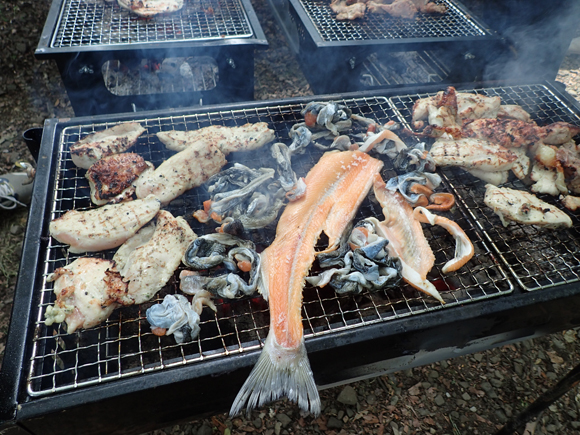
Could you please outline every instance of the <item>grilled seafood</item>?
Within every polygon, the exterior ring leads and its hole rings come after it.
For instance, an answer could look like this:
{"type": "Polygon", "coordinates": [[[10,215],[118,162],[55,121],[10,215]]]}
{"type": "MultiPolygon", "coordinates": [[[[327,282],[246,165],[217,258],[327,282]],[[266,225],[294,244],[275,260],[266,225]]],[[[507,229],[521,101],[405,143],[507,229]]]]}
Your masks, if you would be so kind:
{"type": "Polygon", "coordinates": [[[182,261],[185,265],[196,271],[205,270],[219,267],[226,268],[219,271],[217,276],[205,276],[197,274],[182,274],[181,281],[181,287],[182,291],[189,294],[195,290],[203,288],[220,297],[231,299],[246,295],[250,295],[256,292],[260,266],[260,257],[256,252],[254,243],[227,233],[216,233],[202,236],[192,242],[184,253],[182,261]],[[245,272],[249,277],[247,283],[242,276],[245,272]]]}
{"type": "Polygon", "coordinates": [[[133,182],[138,178],[141,173],[148,169],[153,170],[153,165],[143,159],[140,155],[133,153],[122,153],[105,157],[99,160],[88,169],[85,176],[89,182],[92,202],[97,205],[103,205],[107,203],[115,203],[124,201],[131,198],[134,192],[133,182]]]}
{"type": "Polygon", "coordinates": [[[84,211],[70,210],[60,217],[52,221],[49,225],[50,235],[58,241],[70,245],[69,252],[73,253],[101,251],[119,246],[136,233],[139,229],[150,221],[160,211],[160,201],[152,195],[144,199],[115,204],[106,205],[98,208],[84,211]]]}
{"type": "Polygon", "coordinates": [[[477,119],[464,125],[461,136],[481,139],[485,139],[489,141],[507,148],[512,148],[527,147],[536,143],[540,140],[539,132],[542,129],[537,127],[535,123],[522,121],[513,119],[477,119]]]}
{"type": "Polygon", "coordinates": [[[337,248],[342,235],[371,186],[373,177],[383,166],[382,162],[357,151],[332,152],[324,154],[306,176],[307,191],[304,197],[287,205],[279,220],[274,242],[261,253],[261,269],[259,290],[269,303],[270,311],[270,328],[262,354],[237,396],[230,411],[231,416],[237,414],[247,402],[249,410],[266,402],[285,396],[298,403],[301,408],[314,414],[320,413],[320,399],[313,379],[305,349],[301,318],[302,287],[315,256],[315,245],[323,230],[328,237],[328,248],[319,252],[329,252],[337,248]]]}
{"type": "Polygon", "coordinates": [[[484,203],[494,211],[499,217],[503,225],[507,226],[510,220],[516,222],[523,224],[535,225],[548,228],[571,227],[572,222],[569,216],[557,208],[539,199],[534,195],[525,191],[516,190],[504,187],[500,188],[487,183],[484,203]]]}
{"type": "Polygon", "coordinates": [[[383,237],[379,237],[374,230],[374,225],[371,221],[363,220],[357,224],[351,232],[346,232],[339,248],[332,252],[325,254],[320,254],[317,259],[321,267],[340,266],[335,268],[325,269],[316,276],[307,277],[306,281],[315,286],[322,287],[328,284],[339,294],[351,293],[358,294],[365,289],[376,291],[395,287],[399,284],[401,277],[401,266],[398,258],[392,258],[388,255],[386,247],[389,241],[383,237]]]}
{"type": "Polygon", "coordinates": [[[275,134],[273,130],[269,128],[267,123],[263,122],[256,123],[250,123],[237,127],[229,127],[216,125],[188,131],[179,131],[175,130],[158,132],[157,136],[162,143],[169,149],[175,151],[182,151],[196,142],[215,143],[221,151],[225,156],[232,152],[243,151],[248,151],[260,148],[275,139],[275,134]]]}
{"type": "Polygon", "coordinates": [[[211,177],[207,182],[207,187],[212,199],[204,202],[204,209],[194,212],[193,216],[203,223],[208,222],[210,218],[219,223],[229,219],[239,219],[246,229],[262,228],[274,220],[283,204],[284,192],[277,183],[271,183],[276,171],[271,168],[252,169],[235,162],[233,166],[211,177]]]}
{"type": "Polygon", "coordinates": [[[543,143],[547,145],[561,145],[565,143],[570,141],[572,138],[580,133],[580,127],[564,122],[556,122],[542,128],[539,135],[543,143]]]}
{"type": "Polygon", "coordinates": [[[293,126],[289,134],[292,139],[297,129],[304,126],[315,132],[311,136],[312,141],[322,137],[333,137],[338,136],[340,131],[347,130],[351,128],[352,123],[351,119],[352,111],[344,105],[333,102],[320,102],[314,101],[307,104],[301,113],[304,117],[304,123],[298,123],[293,126]]]}
{"type": "Polygon", "coordinates": [[[169,280],[179,265],[185,251],[196,236],[187,223],[182,217],[175,218],[169,211],[161,210],[157,215],[155,230],[147,240],[147,236],[140,240],[137,247],[126,255],[128,250],[124,249],[114,255],[113,260],[122,266],[119,271],[124,281],[128,283],[126,292],[117,299],[123,305],[139,304],[150,300],[169,280]]]}
{"type": "Polygon", "coordinates": [[[412,208],[398,192],[390,190],[378,174],[374,182],[374,190],[375,196],[383,208],[385,219],[382,223],[374,218],[367,219],[374,224],[378,235],[389,240],[388,249],[390,257],[398,257],[401,261],[401,271],[403,279],[417,289],[435,298],[442,303],[445,303],[436,289],[427,279],[427,274],[433,266],[435,258],[423,233],[421,222],[442,226],[453,236],[456,242],[455,257],[446,263],[442,269],[443,273],[447,273],[457,270],[473,257],[474,248],[468,237],[456,223],[446,218],[435,215],[423,207],[412,208]]]}
{"type": "Polygon", "coordinates": [[[54,291],[56,298],[54,305],[48,306],[45,313],[45,325],[66,322],[68,335],[82,328],[87,329],[95,326],[108,318],[115,308],[119,306],[117,302],[118,295],[124,293],[127,286],[116,269],[113,261],[97,258],[82,257],[65,266],[58,268],[47,278],[47,282],[54,282],[54,291]]]}
{"type": "Polygon", "coordinates": [[[184,2],[183,0],[117,0],[119,6],[143,17],[152,17],[156,15],[176,12],[183,8],[184,2]]]}
{"type": "Polygon", "coordinates": [[[101,158],[114,154],[123,153],[133,146],[141,135],[146,131],[139,123],[133,122],[129,122],[116,125],[108,129],[90,134],[77,142],[70,147],[71,158],[77,167],[87,169],[101,158]]]}
{"type": "Polygon", "coordinates": [[[351,4],[347,4],[347,0],[333,0],[330,5],[331,10],[337,14],[336,17],[337,20],[353,20],[359,18],[364,17],[365,12],[366,8],[366,4],[361,2],[355,2],[351,4]]]}
{"type": "Polygon", "coordinates": [[[165,295],[162,303],[153,305],[146,310],[146,317],[151,327],[152,333],[159,336],[168,335],[173,335],[177,344],[193,340],[197,337],[200,331],[200,316],[204,305],[209,307],[216,312],[216,308],[211,299],[211,295],[205,291],[200,291],[194,297],[191,304],[185,296],[179,294],[175,295],[169,294],[165,295]]]}
{"type": "Polygon", "coordinates": [[[380,176],[376,176],[374,182],[373,190],[376,198],[382,207],[385,219],[382,223],[375,219],[370,219],[375,225],[376,233],[390,241],[388,245],[389,253],[392,257],[398,257],[401,261],[403,279],[417,289],[435,298],[442,303],[444,302],[436,288],[427,279],[427,273],[432,269],[435,259],[434,255],[425,237],[420,222],[413,216],[413,209],[400,193],[391,191],[386,185],[380,176]]]}
{"type": "Polygon", "coordinates": [[[426,206],[429,202],[429,197],[434,194],[433,190],[437,188],[441,183],[441,177],[435,173],[424,173],[416,171],[391,178],[387,181],[386,186],[389,190],[398,191],[409,204],[414,207],[418,205],[426,206]]]}
{"type": "Polygon", "coordinates": [[[303,178],[298,179],[291,166],[291,157],[290,150],[284,143],[274,143],[271,148],[272,155],[276,162],[278,167],[279,181],[286,194],[286,196],[291,202],[301,198],[306,193],[306,186],[303,178]]]}

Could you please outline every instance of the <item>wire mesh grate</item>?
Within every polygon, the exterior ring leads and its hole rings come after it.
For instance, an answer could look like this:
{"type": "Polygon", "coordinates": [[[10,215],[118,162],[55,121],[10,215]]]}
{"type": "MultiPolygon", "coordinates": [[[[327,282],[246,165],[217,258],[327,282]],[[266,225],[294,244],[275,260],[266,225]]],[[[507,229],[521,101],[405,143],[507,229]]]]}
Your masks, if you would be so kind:
{"type": "MultiPolygon", "coordinates": [[[[47,276],[57,268],[68,264],[78,257],[50,238],[46,249],[39,261],[43,276],[39,306],[35,313],[36,324],[28,382],[28,393],[32,396],[42,396],[167,368],[190,364],[214,358],[222,358],[260,348],[268,333],[269,321],[268,304],[259,296],[236,300],[216,300],[217,313],[207,309],[202,313],[199,337],[191,342],[176,344],[173,337],[158,337],[152,334],[145,318],[146,308],[161,301],[166,293],[178,293],[178,271],[154,299],[144,304],[117,309],[108,319],[97,327],[67,335],[63,326],[43,324],[45,308],[54,301],[53,284],[46,281],[47,276]]],[[[458,209],[446,214],[466,230],[475,247],[475,257],[458,272],[443,276],[440,268],[454,256],[455,247],[453,239],[444,229],[424,227],[436,258],[435,266],[429,276],[447,302],[444,306],[406,285],[385,291],[358,295],[338,295],[329,286],[318,288],[307,285],[304,290],[302,316],[306,339],[427,312],[507,294],[513,289],[507,273],[503,271],[465,213],[458,209]]],[[[284,104],[258,108],[210,112],[190,115],[136,119],[147,130],[132,150],[157,165],[172,154],[161,145],[154,133],[167,130],[192,130],[211,125],[240,126],[247,123],[266,122],[276,133],[276,140],[289,144],[288,132],[294,124],[303,120],[300,111],[304,105],[284,104]]],[[[69,146],[87,134],[114,126],[115,122],[97,124],[65,126],[57,140],[58,157],[54,195],[51,199],[51,220],[71,209],[91,208],[88,184],[81,169],[76,168],[70,159],[69,146]]],[[[214,232],[216,225],[201,224],[192,218],[192,212],[200,208],[209,195],[203,186],[185,193],[165,207],[176,216],[184,216],[198,235],[214,232]]],[[[353,99],[342,101],[356,113],[383,123],[396,118],[396,114],[385,97],[353,99]]],[[[306,154],[294,156],[293,167],[299,176],[305,176],[323,152],[311,146],[306,154]]],[[[251,167],[273,166],[274,162],[267,152],[257,151],[236,154],[236,161],[251,167]]],[[[271,243],[275,235],[275,223],[265,228],[250,232],[259,252],[271,243]]],[[[355,221],[371,216],[383,218],[381,207],[367,197],[358,211],[355,221]]],[[[395,174],[389,162],[385,162],[384,179],[395,174]]],[[[113,250],[94,254],[103,258],[113,258],[113,250]]]]}
{"type": "MultiPolygon", "coordinates": [[[[548,288],[556,285],[578,281],[580,277],[580,241],[579,237],[580,222],[577,216],[568,212],[573,222],[573,228],[562,230],[550,230],[513,223],[504,228],[499,218],[483,201],[486,183],[459,169],[455,168],[442,171],[448,183],[485,237],[505,266],[515,278],[521,287],[526,290],[536,290],[548,288]]],[[[523,85],[515,86],[465,90],[489,96],[500,96],[503,104],[518,104],[531,115],[533,120],[540,126],[560,121],[580,125],[580,119],[570,106],[544,85],[523,85]]],[[[410,128],[413,105],[416,100],[433,94],[413,94],[391,98],[391,102],[404,120],[407,127],[410,128]]],[[[528,189],[521,181],[512,176],[504,186],[520,190],[528,189]]],[[[536,195],[542,200],[566,211],[556,198],[549,195],[536,195]]]]}
{"type": "Polygon", "coordinates": [[[414,19],[407,19],[392,17],[386,14],[367,13],[363,19],[340,21],[336,19],[336,15],[330,8],[330,0],[298,0],[315,27],[322,40],[327,42],[340,41],[364,41],[368,40],[445,38],[480,37],[489,36],[489,32],[477,24],[450,1],[438,0],[434,3],[444,4],[448,10],[443,14],[430,14],[418,13],[414,19]]]}
{"type": "Polygon", "coordinates": [[[186,1],[182,10],[169,14],[164,14],[145,19],[134,14],[120,7],[116,1],[92,0],[88,1],[78,0],[64,0],[51,44],[52,48],[86,46],[99,46],[117,44],[129,44],[159,42],[219,40],[235,38],[248,38],[254,35],[244,8],[240,0],[201,0],[193,2],[186,1]]]}

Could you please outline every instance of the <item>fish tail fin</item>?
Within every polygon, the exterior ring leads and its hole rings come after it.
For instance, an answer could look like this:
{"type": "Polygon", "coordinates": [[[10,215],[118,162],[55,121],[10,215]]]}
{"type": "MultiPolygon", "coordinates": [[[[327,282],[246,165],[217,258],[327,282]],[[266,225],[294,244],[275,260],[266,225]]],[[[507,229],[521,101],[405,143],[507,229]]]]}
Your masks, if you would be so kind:
{"type": "Polygon", "coordinates": [[[320,415],[321,405],[317,387],[316,388],[303,339],[297,349],[288,349],[281,346],[277,343],[274,334],[270,331],[258,361],[236,397],[230,411],[232,417],[238,414],[246,404],[247,415],[255,408],[284,397],[298,404],[302,410],[309,412],[314,415],[320,415]]]}

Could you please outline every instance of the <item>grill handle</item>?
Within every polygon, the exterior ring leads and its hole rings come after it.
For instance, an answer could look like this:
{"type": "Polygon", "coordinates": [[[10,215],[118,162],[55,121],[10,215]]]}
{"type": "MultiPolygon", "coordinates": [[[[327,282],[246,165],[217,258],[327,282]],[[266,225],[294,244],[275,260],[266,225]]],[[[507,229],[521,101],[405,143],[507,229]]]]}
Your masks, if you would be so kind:
{"type": "Polygon", "coordinates": [[[43,127],[35,127],[26,130],[22,135],[23,138],[31,154],[35,161],[37,161],[40,149],[43,131],[43,127]]]}

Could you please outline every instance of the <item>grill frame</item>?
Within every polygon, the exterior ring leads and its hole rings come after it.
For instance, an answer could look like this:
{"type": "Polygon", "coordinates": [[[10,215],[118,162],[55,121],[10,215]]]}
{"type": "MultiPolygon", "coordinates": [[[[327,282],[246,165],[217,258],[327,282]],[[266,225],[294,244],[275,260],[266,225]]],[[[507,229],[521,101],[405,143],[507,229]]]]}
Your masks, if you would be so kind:
{"type": "Polygon", "coordinates": [[[198,105],[202,103],[207,105],[232,102],[254,100],[254,50],[268,48],[268,42],[254,10],[249,0],[239,0],[247,18],[251,31],[251,36],[209,39],[174,40],[93,45],[85,46],[52,47],[51,44],[58,26],[61,9],[65,0],[56,0],[51,6],[35,54],[37,59],[51,59],[55,60],[76,116],[87,116],[111,113],[127,112],[198,105]],[[105,62],[112,60],[131,63],[143,59],[161,59],[173,57],[193,57],[196,56],[208,56],[214,59],[217,64],[219,72],[219,81],[216,87],[206,91],[161,93],[146,95],[118,96],[112,94],[106,87],[101,69],[105,62]]]}
{"type": "MultiPolygon", "coordinates": [[[[459,1],[446,0],[465,21],[482,33],[478,36],[437,36],[413,37],[404,35],[394,38],[354,39],[324,40],[303,4],[309,3],[324,4],[324,9],[328,9],[326,0],[268,0],[275,16],[291,48],[298,57],[301,67],[315,94],[363,91],[374,89],[395,88],[428,85],[429,81],[424,81],[404,84],[400,83],[391,84],[385,83],[369,86],[359,82],[359,75],[368,56],[374,53],[382,54],[403,51],[432,52],[430,56],[435,56],[449,73],[440,83],[455,83],[482,80],[482,75],[492,53],[505,52],[505,41],[492,30],[459,1]]],[[[331,16],[328,20],[331,24],[343,26],[331,16]]],[[[351,26],[363,28],[366,24],[365,20],[363,24],[355,23],[351,26]]],[[[378,18],[387,22],[388,18],[378,18]]]]}
{"type": "MultiPolygon", "coordinates": [[[[45,126],[39,158],[31,214],[27,227],[21,269],[29,272],[19,275],[10,330],[0,381],[0,388],[3,393],[0,403],[0,421],[9,424],[11,420],[32,433],[74,433],[91,426],[94,433],[138,433],[206,413],[226,410],[258,357],[259,349],[240,353],[227,359],[207,359],[196,364],[168,369],[35,399],[28,397],[21,368],[26,366],[31,350],[29,344],[35,332],[30,307],[39,304],[38,288],[43,275],[38,269],[38,258],[48,241],[41,236],[46,234],[50,211],[46,201],[50,187],[54,184],[54,166],[58,155],[54,145],[62,129],[75,123],[115,122],[134,119],[135,115],[125,114],[114,117],[80,118],[71,121],[48,120],[45,126]],[[64,423],[60,417],[65,409],[69,417],[64,423]],[[164,402],[163,410],[155,405],[164,402]]],[[[424,364],[454,356],[470,353],[576,326],[580,321],[577,314],[580,306],[580,285],[565,283],[557,287],[531,293],[516,288],[510,295],[393,320],[364,326],[364,335],[357,330],[347,330],[328,335],[313,336],[305,342],[316,381],[322,388],[367,377],[424,364]]],[[[306,104],[312,97],[298,99],[216,106],[215,110],[234,110],[292,103],[306,104]]],[[[580,106],[552,84],[546,83],[547,87],[570,106],[574,114],[580,114],[580,106]]],[[[387,97],[407,94],[406,89],[382,93],[387,97]]],[[[439,86],[416,90],[419,93],[431,93],[440,90],[439,86]]],[[[358,93],[340,96],[346,99],[375,95],[358,93]]],[[[179,113],[200,113],[215,109],[201,108],[179,113]]],[[[336,96],[323,96],[322,99],[336,99],[336,96]]],[[[142,116],[157,116],[156,111],[142,116]]]]}

